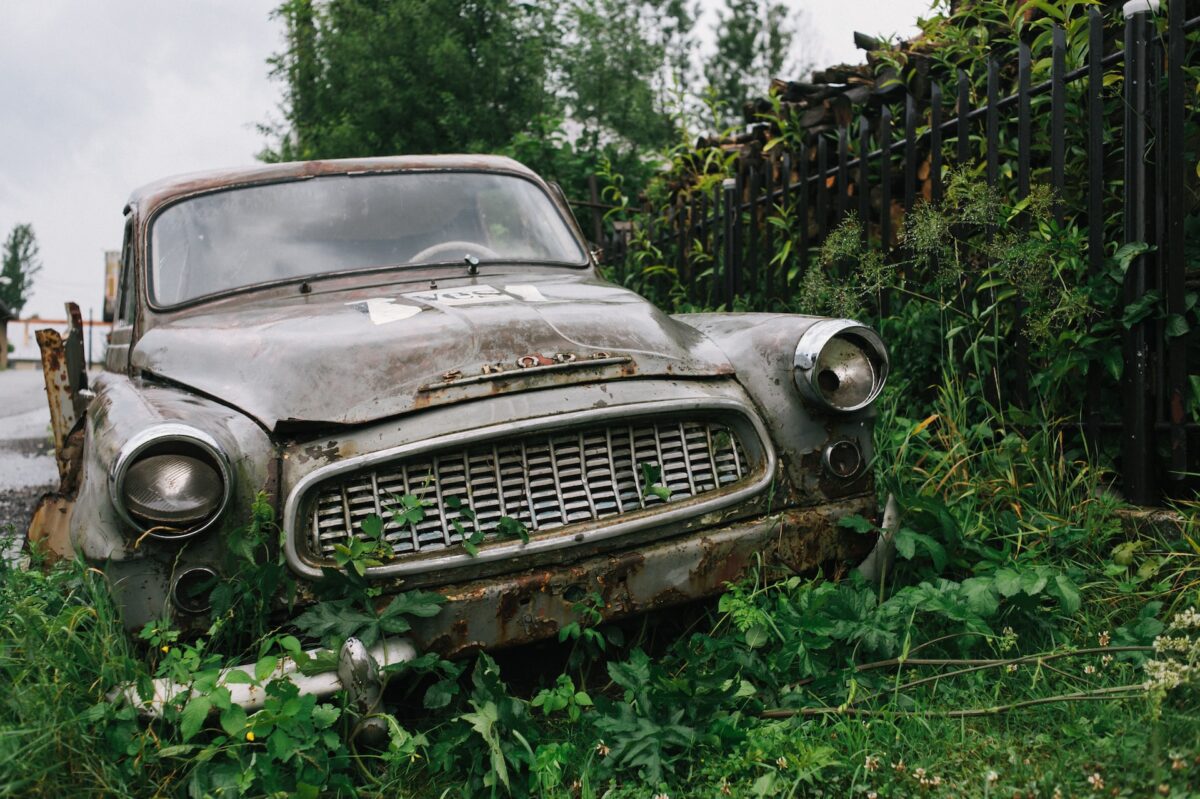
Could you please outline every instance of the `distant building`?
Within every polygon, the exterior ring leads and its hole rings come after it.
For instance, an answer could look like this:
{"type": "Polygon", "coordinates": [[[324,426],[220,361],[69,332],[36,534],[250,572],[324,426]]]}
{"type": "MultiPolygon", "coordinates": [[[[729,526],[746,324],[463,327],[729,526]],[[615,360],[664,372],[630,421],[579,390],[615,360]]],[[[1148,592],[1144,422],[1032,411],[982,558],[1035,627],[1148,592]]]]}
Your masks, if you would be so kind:
{"type": "Polygon", "coordinates": [[[2,300],[0,300],[0,370],[7,369],[8,365],[8,348],[7,325],[12,316],[11,312],[2,300]]]}
{"type": "MultiPolygon", "coordinates": [[[[9,337],[14,349],[9,359],[14,368],[40,368],[41,355],[36,339],[36,331],[52,327],[65,336],[69,322],[65,319],[49,319],[33,317],[22,319],[11,319],[9,326],[9,337]]],[[[90,322],[86,317],[83,321],[83,340],[85,355],[92,364],[102,363],[107,349],[108,335],[112,327],[111,323],[98,321],[90,322]]]]}

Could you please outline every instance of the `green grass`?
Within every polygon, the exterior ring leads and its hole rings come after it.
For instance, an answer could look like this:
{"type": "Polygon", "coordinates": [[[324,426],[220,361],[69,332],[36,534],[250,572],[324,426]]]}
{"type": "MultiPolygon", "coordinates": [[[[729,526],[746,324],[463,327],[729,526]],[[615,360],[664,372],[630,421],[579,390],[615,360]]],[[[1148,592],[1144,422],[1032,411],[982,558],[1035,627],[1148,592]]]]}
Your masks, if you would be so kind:
{"type": "MultiPolygon", "coordinates": [[[[1055,425],[1012,427],[949,380],[924,418],[906,419],[893,393],[878,426],[880,490],[895,493],[903,509],[896,564],[882,584],[789,576],[768,564],[665,646],[642,635],[584,635],[595,619],[583,609],[567,676],[549,668],[514,693],[492,658],[453,664],[426,657],[395,679],[411,693],[404,720],[391,719],[391,744],[384,752],[356,758],[345,743],[351,720],[339,707],[280,696],[269,710],[249,717],[223,705],[214,677],[219,662],[202,640],[186,641],[158,626],[136,647],[123,633],[101,576],[77,563],[0,573],[0,685],[0,794],[26,796],[272,795],[637,797],[804,796],[899,797],[1200,796],[1200,694],[1194,681],[1170,691],[1145,691],[1147,650],[1175,613],[1196,604],[1198,565],[1193,508],[1182,507],[1182,528],[1131,527],[1121,523],[1122,503],[1106,490],[1107,475],[1065,444],[1055,425]],[[103,697],[110,687],[156,673],[193,677],[205,688],[206,704],[147,725],[103,697]]],[[[267,661],[296,644],[279,630],[268,630],[255,647],[267,661]]],[[[259,510],[253,530],[270,529],[270,518],[259,510]]]]}

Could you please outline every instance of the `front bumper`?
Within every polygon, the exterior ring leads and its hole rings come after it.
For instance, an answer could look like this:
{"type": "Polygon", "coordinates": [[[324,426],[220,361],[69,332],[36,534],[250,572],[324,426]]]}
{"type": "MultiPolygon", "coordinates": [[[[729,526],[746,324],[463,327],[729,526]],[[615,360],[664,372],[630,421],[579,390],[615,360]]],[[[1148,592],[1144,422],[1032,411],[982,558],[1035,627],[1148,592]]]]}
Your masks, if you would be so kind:
{"type": "MultiPolygon", "coordinates": [[[[595,607],[605,622],[718,594],[754,567],[785,573],[806,571],[824,565],[851,567],[860,564],[876,544],[875,536],[860,534],[837,524],[845,515],[875,515],[874,497],[867,494],[809,508],[792,509],[671,539],[613,555],[597,556],[564,566],[534,569],[521,573],[481,579],[435,589],[448,600],[440,613],[430,619],[413,619],[409,637],[380,642],[368,654],[378,667],[413,659],[419,651],[435,651],[447,657],[532,642],[555,636],[564,625],[580,621],[573,607],[582,599],[598,595],[601,601],[595,607]]],[[[338,671],[304,676],[286,659],[269,679],[293,679],[302,693],[323,696],[345,689],[355,693],[345,674],[338,671]]],[[[140,697],[132,686],[113,692],[112,699],[125,697],[147,715],[159,715],[165,705],[191,690],[188,686],[156,679],[152,697],[140,697]]],[[[251,710],[261,706],[264,691],[258,686],[232,684],[233,701],[251,710]]],[[[253,665],[233,667],[252,674],[253,665]]],[[[386,595],[380,599],[381,607],[391,601],[386,595]]]]}
{"type": "Polygon", "coordinates": [[[419,650],[432,650],[450,658],[475,650],[517,645],[551,637],[563,626],[580,620],[573,608],[583,598],[597,595],[601,598],[595,609],[608,621],[717,594],[757,565],[780,572],[802,572],[826,564],[858,565],[875,544],[875,538],[838,525],[838,520],[849,515],[875,516],[875,498],[867,494],[809,508],[793,509],[669,539],[613,554],[597,556],[562,566],[541,568],[436,588],[448,601],[436,617],[414,620],[411,636],[419,650]]]}

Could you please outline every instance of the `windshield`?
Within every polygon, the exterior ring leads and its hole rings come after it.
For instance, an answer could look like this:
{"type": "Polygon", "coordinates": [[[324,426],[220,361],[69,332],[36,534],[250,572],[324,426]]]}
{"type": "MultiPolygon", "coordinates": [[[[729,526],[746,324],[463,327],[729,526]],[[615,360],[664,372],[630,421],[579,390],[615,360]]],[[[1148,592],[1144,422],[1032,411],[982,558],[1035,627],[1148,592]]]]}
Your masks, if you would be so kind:
{"type": "Polygon", "coordinates": [[[419,266],[438,263],[501,262],[585,265],[586,255],[547,194],[532,182],[512,175],[465,172],[409,172],[352,176],[339,175],[240,188],[204,195],[169,206],[156,217],[151,232],[151,287],[155,304],[168,306],[246,286],[370,268],[419,266]]]}

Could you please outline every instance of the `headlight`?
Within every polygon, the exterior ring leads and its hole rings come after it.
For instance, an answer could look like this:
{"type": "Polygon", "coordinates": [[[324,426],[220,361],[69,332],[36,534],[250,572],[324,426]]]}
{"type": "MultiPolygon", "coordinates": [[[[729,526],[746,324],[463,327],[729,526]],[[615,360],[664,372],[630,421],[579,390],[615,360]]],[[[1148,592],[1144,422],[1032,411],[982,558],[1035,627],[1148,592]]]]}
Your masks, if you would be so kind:
{"type": "Polygon", "coordinates": [[[176,539],[196,534],[209,527],[218,518],[228,502],[230,490],[229,475],[226,458],[212,438],[190,427],[171,424],[151,428],[128,442],[119,455],[110,476],[110,492],[112,501],[124,520],[139,532],[163,539],[176,539]]]}
{"type": "Polygon", "coordinates": [[[873,330],[850,320],[822,320],[812,325],[801,337],[795,355],[795,378],[798,388],[805,397],[829,409],[845,412],[858,410],[870,404],[879,394],[885,383],[889,366],[887,353],[882,341],[873,330]]]}

